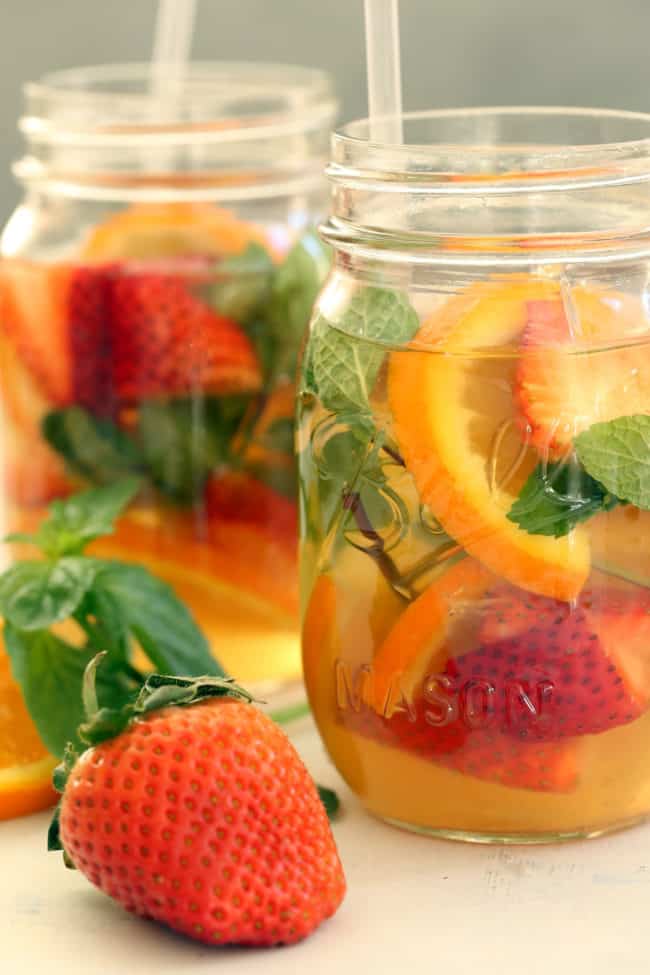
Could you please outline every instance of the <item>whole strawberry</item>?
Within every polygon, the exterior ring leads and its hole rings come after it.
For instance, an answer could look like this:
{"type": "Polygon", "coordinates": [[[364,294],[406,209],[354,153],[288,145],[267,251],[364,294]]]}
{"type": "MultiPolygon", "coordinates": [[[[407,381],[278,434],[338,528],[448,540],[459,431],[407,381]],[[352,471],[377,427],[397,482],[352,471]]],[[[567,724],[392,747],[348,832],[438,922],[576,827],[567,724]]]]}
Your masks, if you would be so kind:
{"type": "Polygon", "coordinates": [[[345,892],[345,880],[324,807],[310,775],[284,732],[252,704],[247,694],[228,681],[212,678],[187,679],[152,676],[127,714],[101,711],[79,731],[85,741],[105,739],[76,758],[72,755],[59,773],[66,780],[57,818],[51,831],[50,848],[63,848],[69,861],[93,883],[128,909],[208,944],[284,945],[304,938],[339,907],[345,892]],[[105,738],[109,728],[119,729],[115,737],[105,738]]]}

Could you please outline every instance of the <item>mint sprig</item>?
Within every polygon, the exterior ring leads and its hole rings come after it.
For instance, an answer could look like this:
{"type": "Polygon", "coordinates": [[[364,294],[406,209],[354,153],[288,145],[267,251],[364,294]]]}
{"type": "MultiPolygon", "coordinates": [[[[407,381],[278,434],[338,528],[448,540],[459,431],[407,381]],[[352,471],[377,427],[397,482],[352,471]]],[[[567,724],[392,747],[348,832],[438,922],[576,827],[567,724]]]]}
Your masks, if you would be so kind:
{"type": "Polygon", "coordinates": [[[528,533],[559,537],[568,533],[578,524],[603,511],[607,511],[620,504],[632,504],[643,510],[650,510],[650,416],[637,414],[594,424],[574,438],[574,456],[561,463],[540,464],[529,478],[507,517],[528,533]]]}
{"type": "Polygon", "coordinates": [[[608,492],[606,488],[592,477],[575,461],[558,463],[538,464],[528,479],[507,515],[508,519],[529,533],[558,537],[566,535],[577,525],[603,510],[609,510],[619,504],[619,499],[608,492]]]}
{"type": "Polygon", "coordinates": [[[82,676],[87,664],[98,651],[108,652],[97,691],[103,707],[123,707],[144,683],[147,675],[135,665],[135,650],[140,645],[160,674],[224,676],[213,656],[204,635],[173,589],[140,565],[93,558],[83,553],[88,542],[113,530],[114,521],[138,490],[138,482],[130,479],[101,488],[96,488],[52,503],[48,516],[34,534],[9,536],[9,540],[28,542],[41,550],[43,558],[18,562],[0,575],[0,613],[5,622],[3,637],[15,677],[21,687],[30,714],[47,748],[60,757],[67,741],[74,741],[79,720],[79,705],[82,676]],[[83,636],[78,643],[69,642],[50,628],[67,620],[74,621],[83,636]]]}
{"type": "Polygon", "coordinates": [[[650,416],[645,415],[621,416],[611,421],[594,424],[587,430],[577,436],[574,441],[576,453],[584,468],[612,494],[645,510],[650,509],[650,416]]]}
{"type": "Polygon", "coordinates": [[[381,367],[390,348],[403,345],[411,339],[418,328],[419,320],[406,295],[402,292],[366,286],[357,292],[340,318],[332,322],[322,316],[316,319],[310,354],[304,366],[305,384],[317,395],[325,408],[332,411],[368,410],[371,395],[381,367]]]}

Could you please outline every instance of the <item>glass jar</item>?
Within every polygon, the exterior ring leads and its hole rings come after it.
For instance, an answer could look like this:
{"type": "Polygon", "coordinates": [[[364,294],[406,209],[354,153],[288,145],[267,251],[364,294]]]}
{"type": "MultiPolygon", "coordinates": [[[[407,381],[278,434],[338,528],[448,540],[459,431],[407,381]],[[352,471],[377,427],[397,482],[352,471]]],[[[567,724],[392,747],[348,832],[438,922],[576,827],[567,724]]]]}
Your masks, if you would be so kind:
{"type": "MultiPolygon", "coordinates": [[[[323,212],[326,185],[322,175],[336,104],[328,76],[316,70],[278,65],[192,63],[183,80],[152,85],[148,65],[117,65],[57,72],[26,86],[26,112],[20,124],[28,149],[14,169],[27,194],[3,230],[0,348],[2,376],[1,533],[31,530],[54,498],[136,472],[143,487],[112,536],[95,544],[96,554],[143,563],[174,586],[207,634],[225,670],[266,690],[300,677],[293,435],[294,372],[299,344],[329,259],[311,229],[323,212]]],[[[19,546],[5,546],[5,562],[21,554],[19,546]]]]}
{"type": "Polygon", "coordinates": [[[367,122],[354,122],[335,136],[331,166],[332,214],[322,233],[335,250],[334,267],[320,297],[303,361],[299,397],[304,672],[311,706],[324,742],[337,768],[371,812],[397,825],[444,837],[487,842],[535,842],[592,836],[647,818],[650,811],[650,303],[650,116],[610,111],[543,109],[475,109],[406,115],[404,146],[370,141],[367,122]]]}

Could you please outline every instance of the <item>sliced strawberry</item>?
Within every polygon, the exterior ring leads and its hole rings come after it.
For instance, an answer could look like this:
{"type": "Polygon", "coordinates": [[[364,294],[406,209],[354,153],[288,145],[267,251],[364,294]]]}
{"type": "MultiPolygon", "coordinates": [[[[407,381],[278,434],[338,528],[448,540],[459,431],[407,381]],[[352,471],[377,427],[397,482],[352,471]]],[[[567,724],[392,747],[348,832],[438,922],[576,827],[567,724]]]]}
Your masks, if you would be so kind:
{"type": "Polygon", "coordinates": [[[396,714],[390,719],[382,718],[369,708],[358,712],[344,711],[342,719],[349,728],[382,744],[392,746],[465,775],[514,788],[548,792],[567,792],[575,788],[578,772],[576,742],[525,742],[491,729],[470,729],[462,720],[456,720],[447,725],[435,726],[428,722],[426,705],[421,702],[415,708],[416,720],[412,720],[404,713],[396,714]]]}
{"type": "Polygon", "coordinates": [[[633,346],[611,348],[625,339],[626,320],[606,303],[583,296],[577,303],[577,321],[570,325],[561,300],[533,300],[526,303],[527,322],[520,341],[520,355],[514,389],[514,399],[519,411],[519,421],[525,440],[536,448],[542,457],[554,459],[568,454],[576,435],[596,422],[611,420],[622,415],[650,413],[650,366],[633,346]]]}
{"type": "MultiPolygon", "coordinates": [[[[647,703],[648,685],[642,690],[641,681],[629,682],[617,647],[612,655],[601,638],[600,623],[613,618],[605,598],[600,605],[600,622],[579,605],[573,608],[568,604],[533,596],[524,598],[508,630],[508,617],[502,613],[503,638],[480,643],[476,649],[447,661],[445,675],[458,689],[481,685],[481,722],[499,731],[528,740],[549,740],[604,732],[639,717],[647,703]]],[[[628,616],[628,625],[633,626],[632,618],[628,616]]],[[[615,642],[609,635],[607,645],[615,642]]]]}
{"type": "Polygon", "coordinates": [[[66,265],[35,264],[20,260],[10,260],[3,264],[0,280],[0,328],[12,343],[47,399],[58,406],[70,402],[72,367],[68,339],[67,307],[70,271],[66,265]]]}
{"type": "Polygon", "coordinates": [[[69,345],[73,366],[72,387],[72,398],[74,402],[97,414],[110,415],[115,407],[112,375],[110,323],[111,289],[115,268],[111,266],[87,266],[74,269],[71,273],[68,300],[69,345]]]}
{"type": "Polygon", "coordinates": [[[113,371],[116,392],[121,401],[132,402],[148,398],[188,395],[197,392],[220,394],[258,390],[261,384],[260,366],[250,340],[234,321],[220,315],[192,292],[191,281],[180,273],[123,273],[114,282],[111,300],[113,371]]]}
{"type": "Polygon", "coordinates": [[[283,496],[264,483],[244,472],[229,472],[211,477],[206,487],[205,500],[209,519],[213,524],[222,520],[228,522],[241,522],[267,530],[277,537],[287,539],[293,547],[297,529],[297,508],[293,501],[283,496]]]}

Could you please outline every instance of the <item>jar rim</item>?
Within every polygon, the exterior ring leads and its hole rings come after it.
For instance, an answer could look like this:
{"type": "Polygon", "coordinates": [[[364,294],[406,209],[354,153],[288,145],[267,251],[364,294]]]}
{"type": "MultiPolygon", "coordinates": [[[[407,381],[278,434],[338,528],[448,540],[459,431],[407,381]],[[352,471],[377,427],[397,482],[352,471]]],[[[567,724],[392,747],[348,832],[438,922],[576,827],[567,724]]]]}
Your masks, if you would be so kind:
{"type": "Polygon", "coordinates": [[[329,75],[320,69],[276,63],[198,61],[189,63],[181,77],[170,71],[156,76],[150,63],[137,62],[96,65],[54,71],[24,85],[26,111],[19,124],[22,132],[32,141],[51,144],[91,145],[142,142],[161,144],[189,139],[193,142],[224,143],[279,136],[331,125],[338,107],[329,75]]]}
{"type": "Polygon", "coordinates": [[[511,192],[519,186],[528,193],[533,179],[538,190],[546,183],[567,185],[603,183],[609,184],[650,177],[650,114],[613,109],[553,106],[487,106],[428,110],[381,117],[372,124],[368,118],[355,119],[336,131],[332,139],[332,159],[327,173],[333,181],[349,185],[373,183],[385,191],[465,194],[476,195],[480,183],[480,194],[511,192]],[[404,142],[380,141],[372,131],[391,133],[398,118],[404,130],[404,142]]]}

